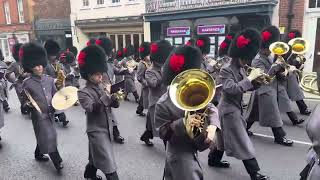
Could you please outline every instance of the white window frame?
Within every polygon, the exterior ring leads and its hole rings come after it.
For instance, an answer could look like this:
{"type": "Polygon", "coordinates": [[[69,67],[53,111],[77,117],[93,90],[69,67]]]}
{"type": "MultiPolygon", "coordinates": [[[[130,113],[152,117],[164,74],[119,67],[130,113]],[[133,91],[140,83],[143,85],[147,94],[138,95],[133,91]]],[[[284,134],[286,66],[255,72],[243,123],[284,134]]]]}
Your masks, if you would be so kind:
{"type": "Polygon", "coordinates": [[[121,0],[111,0],[111,4],[117,4],[121,3],[121,0]],[[112,2],[114,1],[119,1],[117,2],[112,2]]]}
{"type": "Polygon", "coordinates": [[[90,0],[81,0],[81,9],[90,9],[90,4],[91,6],[90,2],[91,4],[90,0]],[[87,3],[87,5],[84,5],[84,1],[88,2],[87,3]]]}
{"type": "Polygon", "coordinates": [[[105,5],[106,0],[96,0],[96,4],[97,6],[101,6],[105,5]],[[100,5],[99,2],[101,1],[103,1],[100,5]]]}
{"type": "Polygon", "coordinates": [[[9,3],[10,2],[6,1],[4,3],[4,11],[6,20],[6,24],[11,24],[11,20],[10,9],[9,3]]]}
{"type": "Polygon", "coordinates": [[[21,23],[25,23],[24,14],[23,4],[23,0],[17,0],[17,6],[18,10],[19,22],[21,23]]]}

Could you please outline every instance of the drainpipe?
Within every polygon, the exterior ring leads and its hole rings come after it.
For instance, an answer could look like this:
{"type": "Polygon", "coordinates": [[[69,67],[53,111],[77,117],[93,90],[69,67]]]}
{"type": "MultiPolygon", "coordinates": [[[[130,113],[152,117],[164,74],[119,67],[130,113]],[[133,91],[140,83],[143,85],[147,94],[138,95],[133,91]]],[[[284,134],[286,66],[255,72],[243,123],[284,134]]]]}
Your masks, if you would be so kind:
{"type": "Polygon", "coordinates": [[[287,31],[290,31],[292,27],[292,21],[294,17],[293,11],[293,7],[295,0],[289,0],[289,7],[287,16],[288,22],[287,31]]]}

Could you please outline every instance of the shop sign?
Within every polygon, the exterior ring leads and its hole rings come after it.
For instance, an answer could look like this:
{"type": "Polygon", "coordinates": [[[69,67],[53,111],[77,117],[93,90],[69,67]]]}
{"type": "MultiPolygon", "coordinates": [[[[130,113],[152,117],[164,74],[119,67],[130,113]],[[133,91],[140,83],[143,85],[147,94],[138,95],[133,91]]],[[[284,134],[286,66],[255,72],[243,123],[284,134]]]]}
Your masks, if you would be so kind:
{"type": "Polygon", "coordinates": [[[167,36],[189,36],[190,34],[190,27],[171,27],[167,28],[167,36]]]}
{"type": "Polygon", "coordinates": [[[197,27],[197,31],[198,35],[213,34],[225,34],[225,25],[202,25],[204,26],[199,26],[197,27]]]}

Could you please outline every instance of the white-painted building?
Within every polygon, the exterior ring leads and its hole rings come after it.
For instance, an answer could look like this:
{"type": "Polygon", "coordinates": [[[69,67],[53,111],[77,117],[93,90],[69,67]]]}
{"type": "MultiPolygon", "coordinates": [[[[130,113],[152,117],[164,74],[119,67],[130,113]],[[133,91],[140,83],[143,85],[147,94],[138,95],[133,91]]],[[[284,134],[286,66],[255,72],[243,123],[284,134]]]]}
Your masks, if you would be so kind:
{"type": "Polygon", "coordinates": [[[72,27],[73,43],[78,49],[82,49],[90,38],[96,38],[100,36],[109,36],[114,42],[115,51],[129,44],[133,45],[137,48],[144,40],[144,34],[143,19],[142,15],[145,11],[145,0],[70,0],[71,6],[71,15],[70,15],[72,27]]]}
{"type": "Polygon", "coordinates": [[[306,3],[305,8],[306,6],[305,12],[303,30],[303,37],[308,41],[310,45],[310,49],[306,55],[307,60],[305,64],[305,71],[309,72],[314,71],[319,71],[320,73],[320,0],[306,0],[305,3],[306,3]]]}

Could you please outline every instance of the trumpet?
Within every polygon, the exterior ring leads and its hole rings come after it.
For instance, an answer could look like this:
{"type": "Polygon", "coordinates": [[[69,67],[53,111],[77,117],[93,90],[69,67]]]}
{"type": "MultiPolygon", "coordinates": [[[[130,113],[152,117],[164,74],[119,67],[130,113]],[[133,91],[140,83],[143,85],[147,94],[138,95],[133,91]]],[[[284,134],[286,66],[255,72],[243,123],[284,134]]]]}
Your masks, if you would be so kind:
{"type": "MultiPolygon", "coordinates": [[[[271,83],[272,83],[272,82],[275,78],[275,76],[273,76],[273,77],[265,73],[263,73],[262,76],[255,80],[258,82],[258,83],[267,85],[271,83]]],[[[258,68],[251,67],[247,65],[245,65],[245,68],[248,76],[252,70],[256,69],[258,68]]]]}
{"type": "MultiPolygon", "coordinates": [[[[116,97],[117,100],[123,100],[125,98],[125,94],[123,89],[121,89],[115,93],[111,94],[116,97]]],[[[111,85],[104,82],[102,82],[103,89],[105,93],[109,94],[111,90],[110,91],[111,85]]]]}
{"type": "Polygon", "coordinates": [[[194,138],[205,129],[208,124],[207,120],[208,112],[207,114],[208,109],[208,105],[214,97],[216,87],[215,82],[211,76],[211,75],[201,70],[197,69],[190,69],[192,70],[187,70],[183,72],[176,76],[169,87],[169,95],[174,105],[180,109],[185,111],[185,119],[192,114],[196,114],[196,118],[200,122],[196,124],[191,124],[191,122],[185,121],[184,122],[188,134],[190,138],[194,138]],[[199,112],[199,110],[204,110],[203,112],[199,112]]]}

